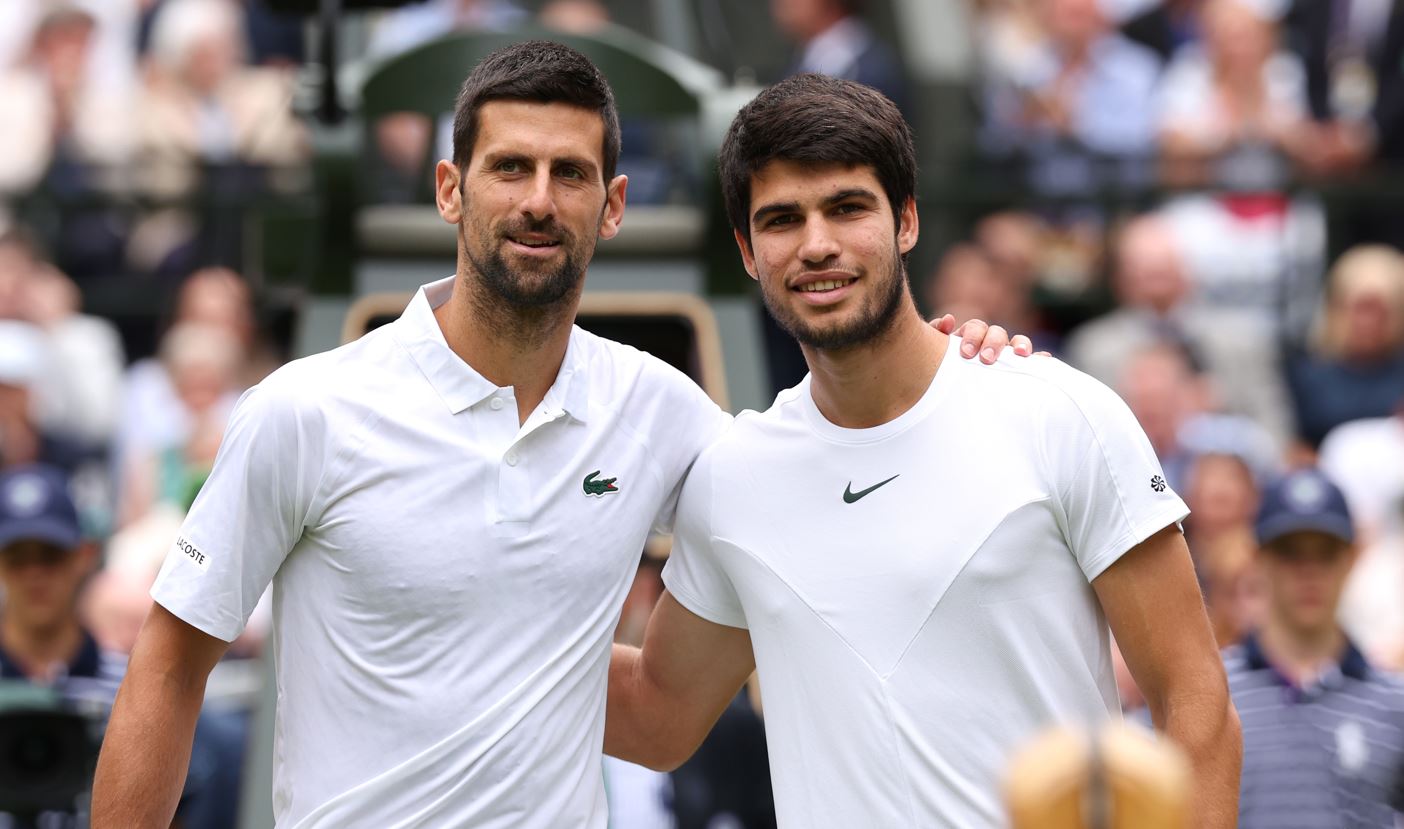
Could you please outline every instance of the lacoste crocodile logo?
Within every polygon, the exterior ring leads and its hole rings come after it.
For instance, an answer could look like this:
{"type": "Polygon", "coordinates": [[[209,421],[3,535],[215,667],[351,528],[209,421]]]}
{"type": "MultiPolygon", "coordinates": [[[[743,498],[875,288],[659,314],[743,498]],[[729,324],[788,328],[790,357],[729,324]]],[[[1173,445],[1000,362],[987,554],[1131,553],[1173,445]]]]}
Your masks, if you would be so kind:
{"type": "Polygon", "coordinates": [[[844,503],[852,504],[881,487],[894,480],[901,475],[894,475],[894,476],[865,489],[855,492],[851,491],[851,481],[846,487],[843,496],[844,503]]]}
{"type": "Polygon", "coordinates": [[[583,491],[587,496],[602,497],[607,494],[619,492],[619,488],[615,485],[616,477],[596,480],[601,470],[596,470],[585,477],[583,481],[583,491]]]}

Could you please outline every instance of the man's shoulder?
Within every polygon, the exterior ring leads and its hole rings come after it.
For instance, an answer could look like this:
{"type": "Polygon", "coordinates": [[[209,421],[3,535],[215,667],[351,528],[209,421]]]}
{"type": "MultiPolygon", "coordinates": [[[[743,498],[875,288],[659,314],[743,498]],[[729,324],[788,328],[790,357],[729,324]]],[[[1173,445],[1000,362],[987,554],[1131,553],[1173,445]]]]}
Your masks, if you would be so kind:
{"type": "MultiPolygon", "coordinates": [[[[1087,413],[1120,399],[1109,387],[1097,379],[1059,359],[1051,357],[1020,357],[1006,351],[993,366],[967,361],[960,362],[960,380],[969,387],[960,391],[961,396],[973,393],[973,398],[983,400],[989,394],[997,398],[1007,396],[1018,401],[1017,411],[1024,411],[1045,416],[1062,412],[1070,416],[1087,413]]],[[[972,414],[984,416],[986,406],[972,407],[972,414]]]]}
{"type": "Polygon", "coordinates": [[[709,417],[716,408],[698,382],[676,367],[656,356],[633,346],[609,339],[577,327],[573,335],[587,373],[592,404],[615,410],[623,415],[665,412],[669,409],[679,413],[679,407],[698,407],[708,409],[709,417]]]}
{"type": "Polygon", "coordinates": [[[384,383],[403,383],[418,373],[404,371],[405,355],[386,329],[378,329],[354,341],[330,350],[294,359],[277,368],[255,386],[261,396],[290,405],[320,404],[372,394],[379,394],[384,383]]]}

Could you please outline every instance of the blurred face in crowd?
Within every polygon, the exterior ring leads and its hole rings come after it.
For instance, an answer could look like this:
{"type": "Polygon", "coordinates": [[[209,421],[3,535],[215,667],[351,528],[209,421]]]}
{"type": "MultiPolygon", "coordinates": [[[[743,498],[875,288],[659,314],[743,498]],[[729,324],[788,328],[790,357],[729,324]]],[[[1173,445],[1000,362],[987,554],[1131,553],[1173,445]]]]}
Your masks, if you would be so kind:
{"type": "Polygon", "coordinates": [[[1116,284],[1120,300],[1124,305],[1152,309],[1159,313],[1167,313],[1182,302],[1190,288],[1183,269],[1178,246],[1170,228],[1162,222],[1154,219],[1141,219],[1130,224],[1123,233],[1117,255],[1116,284]]]}
{"type": "Polygon", "coordinates": [[[202,34],[190,44],[185,60],[183,76],[188,86],[200,93],[211,94],[220,88],[239,68],[241,56],[241,41],[236,31],[211,31],[202,34]]]}
{"type": "Polygon", "coordinates": [[[1205,7],[1203,13],[1204,40],[1211,60],[1222,73],[1231,77],[1245,79],[1258,73],[1276,48],[1277,33],[1274,24],[1241,0],[1211,0],[1205,7]]]}
{"type": "Polygon", "coordinates": [[[1267,592],[1268,613],[1291,633],[1305,637],[1321,634],[1333,628],[1341,594],[1356,556],[1354,548],[1331,535],[1313,531],[1287,534],[1261,550],[1257,558],[1267,592]]]}
{"type": "Polygon", "coordinates": [[[1342,349],[1344,358],[1361,361],[1371,361],[1387,357],[1400,348],[1399,332],[1404,323],[1400,318],[1401,310],[1393,307],[1388,296],[1383,291],[1367,289],[1349,292],[1338,300],[1339,312],[1343,318],[1342,332],[1343,336],[1342,349]]]}
{"type": "Polygon", "coordinates": [[[845,15],[842,5],[836,0],[771,0],[771,8],[772,16],[778,28],[786,35],[801,42],[805,42],[820,34],[845,15]]]}
{"type": "Polygon", "coordinates": [[[1098,0],[1042,0],[1042,6],[1045,29],[1056,45],[1064,51],[1077,52],[1084,50],[1104,34],[1108,28],[1098,0]]]}
{"type": "Polygon", "coordinates": [[[60,628],[71,618],[79,588],[91,565],[92,551],[85,546],[70,551],[39,541],[20,540],[12,543],[0,551],[0,584],[4,593],[3,612],[6,623],[16,625],[29,632],[42,633],[60,628]]]}
{"type": "Polygon", "coordinates": [[[248,286],[238,274],[226,268],[209,268],[195,272],[181,287],[176,313],[177,323],[194,323],[213,326],[226,330],[245,346],[253,339],[254,323],[248,286]]]}
{"type": "Polygon", "coordinates": [[[1189,365],[1175,349],[1163,347],[1153,347],[1140,352],[1128,363],[1118,389],[1158,453],[1162,456],[1173,453],[1178,443],[1178,431],[1185,418],[1203,407],[1203,392],[1189,365]]]}
{"type": "Polygon", "coordinates": [[[28,285],[36,265],[33,259],[23,247],[17,244],[0,242],[0,319],[27,319],[28,293],[28,285]]]}
{"type": "Polygon", "coordinates": [[[959,321],[977,318],[991,322],[1005,322],[1008,318],[1010,287],[1005,277],[979,248],[968,244],[959,244],[952,247],[942,259],[930,284],[929,294],[924,298],[933,313],[950,313],[959,321]]]}
{"type": "Polygon", "coordinates": [[[1190,522],[1196,534],[1211,537],[1228,531],[1250,527],[1257,510],[1258,498],[1256,485],[1251,473],[1242,460],[1231,455],[1212,454],[1198,457],[1191,468],[1185,496],[1191,510],[1190,522]]]}
{"type": "Polygon", "coordinates": [[[748,274],[758,280],[766,306],[777,322],[803,345],[821,349],[842,349],[872,340],[890,328],[908,294],[902,256],[911,250],[917,239],[916,203],[909,199],[896,217],[872,166],[806,165],[786,160],[772,160],[751,177],[750,243],[738,232],[736,236],[748,274]]]}
{"type": "Polygon", "coordinates": [[[598,112],[565,104],[494,99],[479,109],[479,130],[467,166],[461,171],[448,161],[440,162],[437,172],[437,195],[441,216],[459,227],[460,267],[465,259],[494,300],[515,308],[553,307],[577,295],[598,239],[614,237],[622,217],[627,181],[622,175],[607,183],[603,177],[604,124],[598,112]]]}
{"type": "Polygon", "coordinates": [[[93,21],[86,14],[69,12],[45,23],[36,33],[33,48],[34,58],[48,76],[51,83],[62,93],[68,93],[80,83],[85,69],[94,31],[93,21]]]}

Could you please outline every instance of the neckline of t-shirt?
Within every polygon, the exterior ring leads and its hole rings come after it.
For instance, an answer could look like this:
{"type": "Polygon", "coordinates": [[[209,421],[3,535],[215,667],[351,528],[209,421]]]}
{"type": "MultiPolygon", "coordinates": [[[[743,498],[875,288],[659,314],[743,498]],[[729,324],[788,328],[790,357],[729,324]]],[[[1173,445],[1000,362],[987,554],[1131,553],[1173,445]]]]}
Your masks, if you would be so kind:
{"type": "Polygon", "coordinates": [[[827,419],[819,409],[812,396],[812,376],[807,374],[803,380],[797,396],[806,425],[819,436],[829,441],[848,444],[872,443],[887,439],[903,432],[929,415],[943,398],[942,388],[950,382],[946,379],[953,371],[959,359],[952,354],[958,350],[958,342],[953,338],[948,338],[946,351],[930,384],[919,400],[907,410],[890,421],[873,427],[857,429],[838,426],[827,419]]]}

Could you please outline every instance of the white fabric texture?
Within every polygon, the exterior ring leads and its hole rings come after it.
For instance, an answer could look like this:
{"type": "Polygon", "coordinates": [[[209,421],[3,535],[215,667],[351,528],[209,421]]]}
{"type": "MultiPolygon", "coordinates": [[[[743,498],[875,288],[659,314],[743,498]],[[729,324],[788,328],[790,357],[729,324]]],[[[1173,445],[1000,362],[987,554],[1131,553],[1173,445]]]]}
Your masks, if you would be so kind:
{"type": "Polygon", "coordinates": [[[453,291],[450,278],[423,288],[400,319],[342,348],[288,364],[244,395],[236,409],[210,479],[196,501],[153,589],[153,598],[190,624],[227,641],[237,637],[265,586],[272,581],[278,695],[273,806],[280,827],[604,827],[607,817],[601,765],[606,678],[613,628],[651,527],[669,528],[680,482],[698,453],[728,420],[690,379],[649,355],[575,329],[559,375],[540,406],[520,426],[512,388],[497,388],[450,351],[431,311],[453,291]],[[593,496],[583,484],[597,470],[617,490],[593,496]]]}
{"type": "Polygon", "coordinates": [[[1089,583],[1133,546],[1188,514],[1126,406],[1109,389],[1053,359],[1002,358],[993,368],[960,360],[951,348],[924,397],[908,411],[876,429],[844,430],[825,420],[812,401],[808,380],[781,394],[766,414],[744,413],[698,461],[684,488],[672,553],[663,575],[668,588],[686,608],[712,622],[749,629],[759,673],[778,815],[782,826],[1003,826],[999,781],[1012,751],[1052,723],[1092,723],[1118,714],[1106,623],[1089,583]]]}

